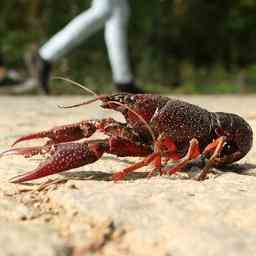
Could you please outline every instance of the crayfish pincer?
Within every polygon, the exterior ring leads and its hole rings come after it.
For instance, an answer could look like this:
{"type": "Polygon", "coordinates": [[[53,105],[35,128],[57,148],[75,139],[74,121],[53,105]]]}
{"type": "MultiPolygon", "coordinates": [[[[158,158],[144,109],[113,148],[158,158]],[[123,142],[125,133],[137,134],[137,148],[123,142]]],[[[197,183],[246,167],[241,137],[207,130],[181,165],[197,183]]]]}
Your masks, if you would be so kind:
{"type": "Polygon", "coordinates": [[[211,167],[228,164],[237,161],[246,155],[252,146],[253,134],[252,130],[248,123],[238,115],[220,112],[210,112],[198,106],[186,102],[157,95],[145,94],[133,94],[119,93],[108,96],[97,96],[92,100],[68,107],[73,107],[88,104],[94,101],[101,101],[101,107],[121,112],[125,118],[126,122],[119,122],[111,118],[86,120],[72,124],[55,127],[51,129],[26,135],[16,140],[13,145],[27,140],[43,138],[48,138],[47,144],[36,147],[14,147],[0,154],[0,157],[10,155],[22,155],[26,157],[31,157],[38,154],[47,155],[46,160],[40,164],[36,169],[12,178],[11,182],[17,183],[36,179],[82,166],[96,161],[105,153],[113,154],[121,157],[128,156],[144,157],[141,160],[120,171],[113,174],[113,181],[121,180],[130,173],[144,166],[152,164],[153,168],[148,174],[148,178],[157,172],[170,175],[185,168],[189,162],[201,157],[208,160],[197,178],[201,180],[205,179],[211,167]],[[84,139],[91,136],[96,130],[106,135],[103,139],[92,140],[84,139]],[[176,161],[172,167],[165,165],[169,160],[176,161]]]}

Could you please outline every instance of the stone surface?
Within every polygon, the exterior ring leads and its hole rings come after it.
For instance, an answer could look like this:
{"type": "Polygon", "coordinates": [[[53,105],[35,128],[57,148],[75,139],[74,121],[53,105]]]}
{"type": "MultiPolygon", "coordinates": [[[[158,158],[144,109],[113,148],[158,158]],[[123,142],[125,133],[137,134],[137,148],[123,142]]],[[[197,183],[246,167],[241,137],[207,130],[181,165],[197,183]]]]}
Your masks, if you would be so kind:
{"type": "Polygon", "coordinates": [[[66,244],[59,238],[56,231],[52,230],[44,225],[36,225],[24,223],[23,224],[13,223],[8,223],[0,221],[1,228],[0,235],[0,247],[1,255],[6,255],[10,256],[14,255],[25,256],[30,256],[34,255],[43,256],[47,255],[56,256],[64,256],[70,254],[70,250],[66,244]]]}
{"type": "MultiPolygon", "coordinates": [[[[184,174],[171,177],[154,177],[149,180],[145,179],[143,173],[137,173],[123,182],[115,183],[110,180],[110,174],[134,162],[136,158],[119,158],[107,155],[94,164],[54,176],[49,178],[67,178],[66,182],[49,186],[41,190],[38,184],[49,179],[45,178],[25,185],[15,185],[8,182],[9,178],[33,167],[38,164],[38,159],[33,161],[17,156],[0,159],[0,245],[1,255],[63,255],[67,256],[96,255],[169,255],[175,256],[196,255],[253,255],[256,249],[256,204],[256,149],[255,144],[250,153],[236,165],[231,166],[202,182],[196,182],[184,174]]],[[[0,110],[1,121],[0,132],[0,151],[7,149],[18,136],[64,123],[75,122],[82,119],[111,117],[120,118],[120,114],[102,110],[95,104],[75,109],[65,110],[57,108],[57,104],[70,104],[82,101],[83,97],[1,97],[0,101],[3,106],[0,110]]],[[[181,98],[214,111],[235,112],[245,117],[250,116],[256,110],[256,96],[186,96],[181,98]]],[[[251,126],[256,130],[256,120],[248,120],[251,126]]],[[[19,145],[34,145],[39,142],[32,142],[19,145]]]]}

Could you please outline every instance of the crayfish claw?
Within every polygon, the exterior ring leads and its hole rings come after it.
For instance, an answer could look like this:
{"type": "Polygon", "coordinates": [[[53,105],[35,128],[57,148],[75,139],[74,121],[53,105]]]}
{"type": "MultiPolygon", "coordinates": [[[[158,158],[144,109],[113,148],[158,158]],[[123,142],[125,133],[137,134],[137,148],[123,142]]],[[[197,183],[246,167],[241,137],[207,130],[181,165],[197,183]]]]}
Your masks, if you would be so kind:
{"type": "Polygon", "coordinates": [[[44,151],[45,147],[41,146],[37,147],[30,147],[16,148],[10,149],[5,151],[0,154],[0,158],[5,156],[16,155],[22,155],[27,158],[39,154],[44,153],[44,151]]]}
{"type": "MultiPolygon", "coordinates": [[[[55,144],[50,147],[41,147],[40,152],[49,154],[46,160],[38,165],[34,170],[25,173],[12,178],[11,178],[10,182],[17,183],[28,181],[40,178],[57,173],[79,167],[83,165],[91,163],[97,160],[103,154],[104,150],[99,144],[89,146],[87,143],[63,143],[59,144],[55,144]]],[[[13,150],[15,153],[12,154],[18,153],[20,154],[27,153],[25,149],[24,153],[21,148],[16,152],[14,148],[13,150]]]]}
{"type": "Polygon", "coordinates": [[[48,137],[49,133],[48,131],[43,131],[41,132],[34,133],[26,135],[25,135],[17,139],[11,146],[12,147],[21,142],[29,140],[44,138],[48,137]]]}
{"type": "Polygon", "coordinates": [[[30,180],[29,178],[34,171],[29,171],[31,172],[27,172],[23,174],[15,176],[9,179],[9,182],[12,183],[20,183],[25,181],[30,180]]]}
{"type": "Polygon", "coordinates": [[[48,160],[38,165],[38,167],[31,171],[26,172],[23,174],[13,177],[8,181],[14,183],[19,183],[36,179],[40,178],[59,172],[58,170],[54,170],[54,166],[53,161],[52,159],[48,159],[48,160]]]}

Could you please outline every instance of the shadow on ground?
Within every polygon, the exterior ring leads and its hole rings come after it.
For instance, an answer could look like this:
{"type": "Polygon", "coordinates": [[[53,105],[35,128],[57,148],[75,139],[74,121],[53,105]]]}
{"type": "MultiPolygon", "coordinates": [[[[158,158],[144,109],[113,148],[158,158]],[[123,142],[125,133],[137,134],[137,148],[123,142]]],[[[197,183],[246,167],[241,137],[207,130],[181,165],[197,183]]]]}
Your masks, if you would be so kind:
{"type": "MultiPolygon", "coordinates": [[[[87,180],[108,181],[113,181],[112,177],[112,173],[101,171],[71,171],[60,174],[65,178],[72,180],[87,180]]],[[[212,172],[218,176],[224,175],[228,172],[233,172],[241,175],[256,176],[256,164],[250,164],[246,163],[244,164],[233,164],[226,166],[220,167],[217,169],[213,168],[212,172]]],[[[201,171],[202,167],[202,163],[192,163],[181,173],[187,173],[192,174],[185,177],[183,175],[182,179],[187,178],[187,179],[195,177],[197,173],[201,171]]],[[[128,175],[124,180],[130,181],[142,179],[146,179],[149,172],[143,171],[143,172],[139,171],[137,172],[133,172],[128,175]]],[[[125,159],[118,159],[119,162],[124,162],[130,165],[136,162],[125,159]]],[[[108,159],[112,159],[111,157],[107,157],[108,159]]],[[[157,176],[158,174],[154,175],[157,176]]]]}

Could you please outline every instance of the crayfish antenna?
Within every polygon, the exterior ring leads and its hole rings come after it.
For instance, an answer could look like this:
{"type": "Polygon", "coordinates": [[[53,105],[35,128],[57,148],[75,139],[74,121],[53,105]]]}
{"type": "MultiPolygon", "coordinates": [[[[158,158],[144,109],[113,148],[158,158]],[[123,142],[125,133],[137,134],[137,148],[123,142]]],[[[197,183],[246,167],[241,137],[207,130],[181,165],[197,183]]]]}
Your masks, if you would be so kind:
{"type": "Polygon", "coordinates": [[[59,76],[55,76],[51,79],[54,80],[62,80],[78,87],[79,87],[85,91],[90,93],[91,94],[95,96],[97,96],[97,94],[95,92],[81,84],[74,81],[70,79],[59,76]]]}
{"type": "Polygon", "coordinates": [[[100,95],[102,96],[97,96],[97,97],[87,101],[82,102],[77,104],[65,106],[61,105],[58,105],[59,108],[64,108],[64,109],[77,107],[90,104],[99,100],[106,98],[106,96],[104,95],[100,95]]]}
{"type": "Polygon", "coordinates": [[[70,79],[59,76],[56,76],[51,79],[53,80],[62,80],[80,88],[96,97],[92,99],[84,102],[72,105],[67,106],[59,105],[57,106],[60,108],[71,108],[80,106],[89,104],[101,99],[102,98],[106,97],[104,96],[99,96],[92,90],[79,83],[76,82],[70,79]]]}

